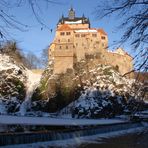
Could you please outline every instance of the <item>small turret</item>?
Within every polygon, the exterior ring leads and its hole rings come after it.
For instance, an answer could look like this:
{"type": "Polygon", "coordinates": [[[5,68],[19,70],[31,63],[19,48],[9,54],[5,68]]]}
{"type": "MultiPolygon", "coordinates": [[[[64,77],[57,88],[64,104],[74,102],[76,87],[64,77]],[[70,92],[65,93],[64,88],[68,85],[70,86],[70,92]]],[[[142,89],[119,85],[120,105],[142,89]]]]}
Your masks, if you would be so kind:
{"type": "Polygon", "coordinates": [[[63,25],[64,23],[64,15],[62,13],[61,22],[63,25]]]}
{"type": "Polygon", "coordinates": [[[82,18],[82,23],[86,22],[85,21],[85,15],[83,13],[82,18]]]}
{"type": "Polygon", "coordinates": [[[69,15],[68,16],[70,20],[73,20],[75,17],[75,12],[73,8],[71,6],[71,9],[69,11],[69,15]]]}

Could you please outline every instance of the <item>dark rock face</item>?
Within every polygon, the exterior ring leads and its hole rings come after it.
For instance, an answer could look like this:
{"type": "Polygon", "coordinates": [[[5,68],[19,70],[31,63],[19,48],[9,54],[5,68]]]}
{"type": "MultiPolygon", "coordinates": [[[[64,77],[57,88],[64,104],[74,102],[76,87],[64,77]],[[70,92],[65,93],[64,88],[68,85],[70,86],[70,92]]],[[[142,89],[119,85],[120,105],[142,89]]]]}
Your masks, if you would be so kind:
{"type": "Polygon", "coordinates": [[[61,109],[76,99],[75,95],[77,86],[74,80],[73,81],[74,75],[73,73],[67,73],[65,74],[55,75],[51,75],[48,79],[43,76],[45,78],[41,80],[41,83],[39,87],[38,87],[33,95],[32,99],[33,101],[37,101],[41,100],[45,102],[46,102],[46,104],[43,109],[42,106],[40,109],[44,111],[51,112],[55,112],[61,109]],[[45,80],[46,78],[46,82],[45,80]]]}
{"type": "MultiPolygon", "coordinates": [[[[25,98],[25,87],[22,81],[18,78],[13,75],[11,75],[8,73],[6,72],[8,71],[2,71],[4,72],[0,72],[0,78],[2,81],[2,83],[0,85],[0,93],[3,98],[8,99],[13,97],[17,97],[15,98],[22,100],[25,98]]],[[[9,71],[11,70],[13,69],[9,69],[9,71]]]]}

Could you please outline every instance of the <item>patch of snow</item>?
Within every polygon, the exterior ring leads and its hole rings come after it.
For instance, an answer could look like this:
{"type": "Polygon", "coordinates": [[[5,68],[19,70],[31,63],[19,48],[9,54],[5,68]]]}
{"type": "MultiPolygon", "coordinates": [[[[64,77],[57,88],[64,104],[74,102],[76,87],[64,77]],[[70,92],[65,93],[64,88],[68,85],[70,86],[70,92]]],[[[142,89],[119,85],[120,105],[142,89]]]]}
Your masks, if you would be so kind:
{"type": "Polygon", "coordinates": [[[30,100],[34,91],[37,87],[39,84],[41,78],[41,74],[37,74],[32,72],[33,71],[27,70],[26,73],[27,71],[27,76],[28,80],[27,78],[26,91],[26,95],[25,99],[21,105],[20,108],[20,114],[24,116],[26,112],[27,109],[30,108],[31,100],[30,100]]]}
{"type": "Polygon", "coordinates": [[[13,68],[17,70],[21,69],[16,65],[16,64],[11,62],[11,60],[9,56],[0,54],[0,71],[5,70],[12,69],[13,68]]]}
{"type": "Polygon", "coordinates": [[[6,112],[6,108],[4,104],[1,99],[0,97],[0,114],[5,114],[6,112]]]}
{"type": "Polygon", "coordinates": [[[82,22],[82,20],[78,20],[80,21],[65,21],[65,24],[81,24],[82,22]]]}
{"type": "Polygon", "coordinates": [[[57,118],[37,117],[33,117],[17,116],[12,116],[4,115],[0,115],[0,124],[8,124],[6,125],[14,124],[31,125],[54,125],[58,126],[65,125],[73,125],[77,126],[78,124],[78,126],[83,125],[101,125],[114,124],[121,123],[125,123],[129,122],[127,120],[115,119],[71,119],[57,118]]]}

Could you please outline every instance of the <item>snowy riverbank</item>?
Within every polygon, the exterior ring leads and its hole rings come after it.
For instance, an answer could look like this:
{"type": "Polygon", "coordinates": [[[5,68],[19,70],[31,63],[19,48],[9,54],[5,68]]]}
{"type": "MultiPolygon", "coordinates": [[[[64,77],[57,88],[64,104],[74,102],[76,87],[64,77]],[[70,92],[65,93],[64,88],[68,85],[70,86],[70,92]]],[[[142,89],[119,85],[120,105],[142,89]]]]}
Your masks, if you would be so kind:
{"type": "Polygon", "coordinates": [[[23,125],[46,125],[63,126],[65,125],[69,126],[90,125],[100,125],[111,124],[124,123],[128,122],[127,120],[117,119],[72,119],[58,118],[42,117],[33,117],[17,116],[1,115],[0,116],[0,124],[14,125],[18,124],[23,125]]]}

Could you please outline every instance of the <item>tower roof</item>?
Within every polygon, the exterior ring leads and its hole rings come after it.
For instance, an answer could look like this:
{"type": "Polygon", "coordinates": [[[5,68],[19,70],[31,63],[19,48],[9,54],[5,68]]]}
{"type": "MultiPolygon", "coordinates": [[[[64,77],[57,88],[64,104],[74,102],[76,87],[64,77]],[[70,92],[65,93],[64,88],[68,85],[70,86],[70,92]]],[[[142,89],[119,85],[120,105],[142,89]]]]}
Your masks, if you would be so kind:
{"type": "Polygon", "coordinates": [[[89,19],[84,16],[84,13],[82,17],[77,17],[75,16],[75,12],[72,6],[69,10],[69,12],[68,17],[64,17],[64,15],[62,15],[62,16],[59,20],[58,24],[64,24],[68,23],[67,24],[72,22],[72,23],[76,22],[79,23],[77,22],[84,24],[90,24],[89,19]]]}
{"type": "Polygon", "coordinates": [[[105,35],[107,35],[107,33],[101,28],[100,27],[97,31],[102,34],[105,35]]]}
{"type": "Polygon", "coordinates": [[[65,31],[72,30],[72,29],[69,25],[65,24],[64,24],[58,28],[58,31],[65,31]]]}

